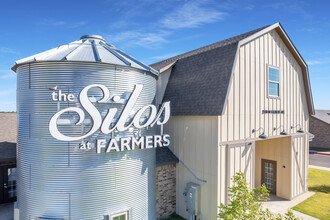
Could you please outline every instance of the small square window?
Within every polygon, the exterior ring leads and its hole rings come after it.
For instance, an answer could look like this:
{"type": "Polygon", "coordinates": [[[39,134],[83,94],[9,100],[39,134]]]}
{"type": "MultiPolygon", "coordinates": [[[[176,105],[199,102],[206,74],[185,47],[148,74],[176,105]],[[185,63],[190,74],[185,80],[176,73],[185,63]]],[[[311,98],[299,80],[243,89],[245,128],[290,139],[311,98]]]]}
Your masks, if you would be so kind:
{"type": "Polygon", "coordinates": [[[279,97],[279,83],[280,85],[279,76],[279,69],[271,67],[268,67],[268,95],[272,97],[279,97]]]}

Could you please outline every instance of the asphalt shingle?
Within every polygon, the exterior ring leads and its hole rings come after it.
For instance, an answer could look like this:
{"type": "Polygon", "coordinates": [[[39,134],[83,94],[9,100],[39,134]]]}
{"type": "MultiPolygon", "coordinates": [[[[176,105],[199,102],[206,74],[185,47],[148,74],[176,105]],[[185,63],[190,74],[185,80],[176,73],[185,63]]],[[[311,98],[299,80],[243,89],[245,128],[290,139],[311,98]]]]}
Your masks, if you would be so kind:
{"type": "Polygon", "coordinates": [[[171,58],[149,65],[153,68],[159,70],[171,63],[176,62],[172,69],[172,70],[163,99],[163,101],[171,101],[171,115],[221,115],[224,106],[229,85],[238,45],[238,42],[260,31],[268,26],[215,43],[171,58]]]}
{"type": "Polygon", "coordinates": [[[315,115],[311,116],[314,117],[328,124],[330,124],[330,110],[315,110],[315,115]]]}
{"type": "Polygon", "coordinates": [[[0,164],[15,163],[16,161],[16,150],[17,130],[17,117],[16,113],[0,113],[0,164]]]}
{"type": "Polygon", "coordinates": [[[178,163],[179,161],[178,159],[172,152],[168,147],[160,147],[156,148],[156,166],[160,166],[165,165],[178,163]]]}

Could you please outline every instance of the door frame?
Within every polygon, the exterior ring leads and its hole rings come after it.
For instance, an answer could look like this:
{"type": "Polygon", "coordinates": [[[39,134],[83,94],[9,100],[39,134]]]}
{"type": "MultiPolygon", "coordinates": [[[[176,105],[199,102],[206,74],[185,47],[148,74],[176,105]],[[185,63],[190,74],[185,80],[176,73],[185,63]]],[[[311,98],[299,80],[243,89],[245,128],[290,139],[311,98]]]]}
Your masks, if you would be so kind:
{"type": "MultiPolygon", "coordinates": [[[[8,165],[4,165],[0,166],[0,204],[3,203],[15,202],[16,201],[16,197],[9,199],[8,196],[8,191],[6,187],[8,186],[8,175],[7,173],[9,168],[16,168],[16,164],[6,164],[8,165]]],[[[17,178],[16,180],[16,184],[15,188],[17,189],[17,178]]]]}
{"type": "Polygon", "coordinates": [[[270,193],[271,194],[272,194],[276,195],[277,181],[277,161],[265,159],[261,159],[261,184],[265,183],[264,182],[265,172],[265,165],[264,167],[265,162],[272,163],[274,167],[274,178],[273,183],[275,187],[274,188],[271,192],[269,189],[270,193]]]}

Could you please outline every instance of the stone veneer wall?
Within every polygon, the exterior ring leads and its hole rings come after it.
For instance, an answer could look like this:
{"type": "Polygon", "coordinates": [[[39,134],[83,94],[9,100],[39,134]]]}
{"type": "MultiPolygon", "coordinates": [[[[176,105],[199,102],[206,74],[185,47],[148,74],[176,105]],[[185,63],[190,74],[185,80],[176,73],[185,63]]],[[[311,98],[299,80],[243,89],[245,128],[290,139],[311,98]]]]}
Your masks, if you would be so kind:
{"type": "Polygon", "coordinates": [[[176,165],[174,164],[168,164],[170,165],[166,165],[158,166],[156,168],[156,205],[157,219],[163,218],[167,217],[176,211],[176,165]]]}
{"type": "Polygon", "coordinates": [[[322,121],[311,116],[310,119],[309,124],[310,122],[309,129],[310,133],[311,133],[315,136],[312,142],[310,142],[310,146],[314,147],[325,148],[330,148],[330,125],[322,121]]]}

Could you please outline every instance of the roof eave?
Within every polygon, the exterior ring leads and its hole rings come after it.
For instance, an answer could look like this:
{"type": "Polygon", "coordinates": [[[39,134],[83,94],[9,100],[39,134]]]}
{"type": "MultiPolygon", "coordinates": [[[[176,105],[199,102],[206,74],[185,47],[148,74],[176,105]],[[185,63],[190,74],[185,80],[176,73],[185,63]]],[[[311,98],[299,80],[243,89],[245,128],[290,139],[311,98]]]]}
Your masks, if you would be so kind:
{"type": "Polygon", "coordinates": [[[175,61],[173,62],[168,65],[164,67],[159,70],[159,74],[160,74],[171,68],[175,65],[177,61],[175,61]]]}
{"type": "MultiPolygon", "coordinates": [[[[72,60],[72,61],[65,60],[61,61],[57,60],[43,60],[41,61],[33,61],[21,63],[17,63],[17,62],[10,68],[15,72],[16,72],[18,67],[24,65],[32,63],[50,62],[72,62],[89,63],[100,63],[112,65],[119,66],[121,65],[115,64],[111,64],[100,61],[99,62],[87,61],[76,61],[72,60]]],[[[146,69],[131,67],[130,65],[130,68],[133,68],[149,72],[154,75],[158,76],[159,74],[160,73],[156,70],[150,67],[150,69],[146,69]]],[[[126,67],[128,66],[123,66],[126,67]]]]}

